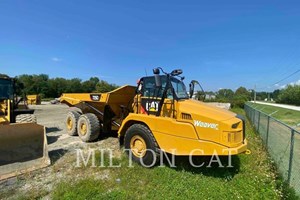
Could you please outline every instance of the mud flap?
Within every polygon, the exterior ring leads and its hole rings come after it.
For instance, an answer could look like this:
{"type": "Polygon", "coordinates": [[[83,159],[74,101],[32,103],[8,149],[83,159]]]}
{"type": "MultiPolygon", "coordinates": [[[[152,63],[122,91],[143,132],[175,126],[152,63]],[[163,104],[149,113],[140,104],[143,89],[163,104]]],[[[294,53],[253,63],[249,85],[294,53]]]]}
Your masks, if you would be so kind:
{"type": "Polygon", "coordinates": [[[6,179],[12,177],[25,173],[38,169],[43,168],[51,164],[48,154],[46,132],[44,127],[40,125],[31,123],[26,123],[24,124],[20,124],[0,125],[0,180],[6,179]]]}

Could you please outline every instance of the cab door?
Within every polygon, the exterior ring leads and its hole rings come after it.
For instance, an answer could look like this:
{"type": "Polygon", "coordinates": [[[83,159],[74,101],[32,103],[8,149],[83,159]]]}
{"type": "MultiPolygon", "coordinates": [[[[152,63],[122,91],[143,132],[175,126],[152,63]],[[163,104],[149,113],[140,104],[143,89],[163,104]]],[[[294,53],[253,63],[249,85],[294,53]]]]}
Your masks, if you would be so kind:
{"type": "MultiPolygon", "coordinates": [[[[141,79],[139,88],[138,93],[140,104],[139,113],[144,114],[153,115],[157,115],[164,90],[166,86],[166,77],[162,76],[162,87],[158,88],[155,84],[155,78],[153,77],[146,77],[142,79],[141,79]]],[[[169,89],[167,93],[167,96],[164,101],[160,115],[160,116],[169,117],[173,117],[174,110],[174,106],[173,95],[171,89],[169,89]]]]}

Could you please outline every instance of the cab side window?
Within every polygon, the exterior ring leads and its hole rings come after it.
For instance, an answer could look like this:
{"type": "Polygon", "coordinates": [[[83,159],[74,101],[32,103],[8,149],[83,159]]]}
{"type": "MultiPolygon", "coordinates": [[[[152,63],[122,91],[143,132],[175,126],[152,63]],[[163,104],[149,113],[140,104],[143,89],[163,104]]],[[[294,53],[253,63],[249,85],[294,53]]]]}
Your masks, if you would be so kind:
{"type": "Polygon", "coordinates": [[[157,98],[155,97],[161,98],[163,94],[164,89],[166,86],[166,77],[162,77],[162,88],[157,88],[155,82],[155,78],[153,77],[146,77],[144,78],[143,79],[143,86],[142,95],[145,97],[157,98]]]}
{"type": "MultiPolygon", "coordinates": [[[[143,81],[142,95],[143,97],[156,98],[161,98],[163,94],[163,92],[166,86],[167,80],[168,79],[164,76],[162,76],[162,86],[161,88],[157,88],[155,84],[155,78],[153,77],[145,77],[142,79],[143,81]]],[[[166,98],[171,99],[173,99],[173,93],[171,88],[169,88],[167,92],[167,94],[166,98]]]]}
{"type": "Polygon", "coordinates": [[[146,77],[148,78],[144,78],[143,92],[143,96],[146,97],[154,97],[155,93],[156,86],[155,85],[155,79],[150,77],[146,77]]]}

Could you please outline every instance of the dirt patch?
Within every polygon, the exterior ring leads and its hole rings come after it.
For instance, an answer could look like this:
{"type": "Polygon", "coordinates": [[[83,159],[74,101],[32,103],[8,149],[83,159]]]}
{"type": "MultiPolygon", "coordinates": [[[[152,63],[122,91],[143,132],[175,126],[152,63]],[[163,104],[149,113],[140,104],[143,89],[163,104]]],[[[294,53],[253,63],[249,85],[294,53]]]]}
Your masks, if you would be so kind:
{"type": "Polygon", "coordinates": [[[47,134],[49,155],[52,163],[49,167],[3,181],[0,182],[0,199],[15,199],[34,191],[44,192],[42,193],[45,194],[45,199],[50,199],[48,195],[51,191],[54,185],[62,180],[69,179],[78,179],[91,175],[95,178],[100,179],[106,179],[110,173],[104,170],[101,174],[94,174],[88,170],[80,173],[74,174],[74,169],[76,168],[77,154],[78,149],[82,150],[85,152],[90,149],[112,149],[113,157],[119,157],[123,154],[120,149],[118,138],[113,137],[109,137],[93,143],[85,143],[80,140],[79,137],[72,137],[66,134],[64,120],[69,108],[68,106],[60,104],[61,105],[42,104],[44,105],[31,106],[31,108],[35,109],[35,115],[37,116],[38,124],[46,126],[47,134]]]}

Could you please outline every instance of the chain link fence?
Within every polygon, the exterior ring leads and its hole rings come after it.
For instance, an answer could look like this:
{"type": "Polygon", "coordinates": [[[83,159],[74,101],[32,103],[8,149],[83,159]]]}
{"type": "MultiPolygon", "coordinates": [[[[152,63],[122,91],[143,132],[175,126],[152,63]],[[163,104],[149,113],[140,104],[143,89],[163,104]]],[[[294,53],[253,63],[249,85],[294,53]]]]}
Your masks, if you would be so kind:
{"type": "Polygon", "coordinates": [[[271,116],[248,105],[245,105],[245,111],[247,116],[250,120],[260,135],[263,141],[266,148],[271,156],[275,162],[284,180],[288,182],[290,186],[294,188],[298,196],[300,196],[300,132],[296,130],[288,125],[272,117],[271,116]]]}

